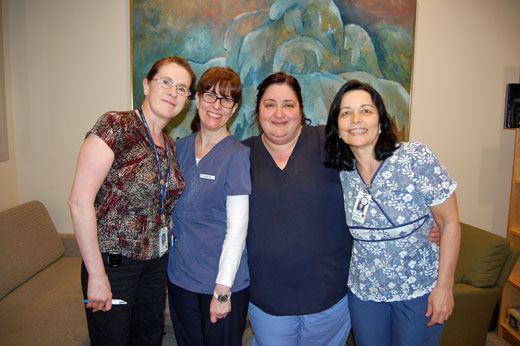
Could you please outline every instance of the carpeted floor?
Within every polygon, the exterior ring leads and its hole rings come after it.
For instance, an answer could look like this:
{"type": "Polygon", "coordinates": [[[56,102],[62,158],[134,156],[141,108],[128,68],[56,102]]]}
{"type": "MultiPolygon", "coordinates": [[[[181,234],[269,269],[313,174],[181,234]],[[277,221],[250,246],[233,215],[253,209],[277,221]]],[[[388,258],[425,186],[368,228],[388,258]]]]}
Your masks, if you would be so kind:
{"type": "Polygon", "coordinates": [[[488,332],[486,346],[511,346],[511,344],[501,337],[496,334],[496,332],[490,332],[489,334],[488,332]]]}

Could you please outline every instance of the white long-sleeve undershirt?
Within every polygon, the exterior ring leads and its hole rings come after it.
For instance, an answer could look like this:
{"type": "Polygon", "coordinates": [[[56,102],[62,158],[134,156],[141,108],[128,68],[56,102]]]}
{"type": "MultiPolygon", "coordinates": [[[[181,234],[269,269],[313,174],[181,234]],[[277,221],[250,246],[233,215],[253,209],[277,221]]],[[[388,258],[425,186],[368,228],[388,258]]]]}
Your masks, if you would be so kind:
{"type": "Polygon", "coordinates": [[[223,244],[220,258],[218,276],[217,274],[216,283],[232,288],[235,278],[245,246],[248,225],[249,211],[249,195],[236,195],[234,196],[227,196],[226,203],[227,225],[226,235],[223,244]]]}

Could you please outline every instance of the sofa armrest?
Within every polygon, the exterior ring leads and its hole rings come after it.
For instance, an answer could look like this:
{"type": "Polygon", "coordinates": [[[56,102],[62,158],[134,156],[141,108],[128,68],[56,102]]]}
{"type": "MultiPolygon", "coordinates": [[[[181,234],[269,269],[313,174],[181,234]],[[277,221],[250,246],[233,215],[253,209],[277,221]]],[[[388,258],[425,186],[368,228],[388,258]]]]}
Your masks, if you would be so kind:
{"type": "Polygon", "coordinates": [[[461,222],[461,237],[462,235],[459,257],[455,273],[455,283],[464,283],[479,287],[492,287],[496,285],[499,275],[503,268],[510,251],[510,244],[508,240],[504,238],[476,227],[465,224],[461,222]]]}
{"type": "Polygon", "coordinates": [[[59,235],[63,244],[65,252],[64,252],[63,256],[66,257],[80,257],[81,255],[76,239],[74,234],[71,234],[59,233],[59,235]]]}
{"type": "Polygon", "coordinates": [[[453,312],[445,326],[441,340],[439,345],[446,346],[462,346],[485,345],[488,327],[500,294],[501,289],[497,287],[480,288],[465,284],[456,284],[454,287],[454,293],[455,307],[453,312]]]}

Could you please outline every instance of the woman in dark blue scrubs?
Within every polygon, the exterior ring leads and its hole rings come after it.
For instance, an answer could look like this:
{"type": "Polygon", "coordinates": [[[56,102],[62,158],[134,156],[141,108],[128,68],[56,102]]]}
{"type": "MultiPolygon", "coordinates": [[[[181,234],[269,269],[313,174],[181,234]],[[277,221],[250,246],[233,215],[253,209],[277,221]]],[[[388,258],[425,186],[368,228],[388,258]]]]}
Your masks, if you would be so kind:
{"type": "Polygon", "coordinates": [[[191,125],[193,134],[175,142],[179,164],[187,186],[172,214],[174,241],[169,254],[168,273],[168,287],[170,311],[178,345],[182,346],[203,345],[240,345],[247,311],[249,278],[244,249],[247,232],[249,197],[251,190],[249,170],[249,149],[228,133],[227,123],[237,108],[241,95],[241,84],[238,75],[230,68],[216,67],[208,70],[202,75],[197,87],[196,100],[197,112],[191,125]]]}

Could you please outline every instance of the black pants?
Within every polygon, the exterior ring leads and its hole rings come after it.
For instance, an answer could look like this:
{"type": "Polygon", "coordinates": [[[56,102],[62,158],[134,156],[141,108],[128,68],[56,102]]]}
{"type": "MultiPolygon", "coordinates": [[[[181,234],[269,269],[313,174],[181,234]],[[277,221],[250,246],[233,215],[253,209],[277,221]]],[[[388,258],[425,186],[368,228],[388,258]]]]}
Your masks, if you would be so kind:
{"type": "Polygon", "coordinates": [[[195,293],[184,289],[173,284],[168,279],[168,293],[170,312],[178,346],[241,346],[242,334],[244,329],[249,297],[248,288],[231,294],[231,311],[226,318],[220,319],[215,323],[211,323],[209,310],[212,295],[195,293]]]}
{"type": "MultiPolygon", "coordinates": [[[[166,269],[168,256],[164,256],[160,259],[146,260],[132,260],[123,256],[121,266],[116,268],[108,267],[108,256],[103,254],[105,269],[110,282],[113,299],[123,299],[129,304],[120,306],[112,306],[111,310],[107,312],[99,311],[94,313],[91,309],[86,309],[86,315],[90,339],[93,346],[101,345],[105,346],[112,345],[160,345],[162,338],[166,274],[166,269]]],[[[84,297],[87,298],[88,274],[84,264],[82,264],[81,278],[84,297]]]]}

